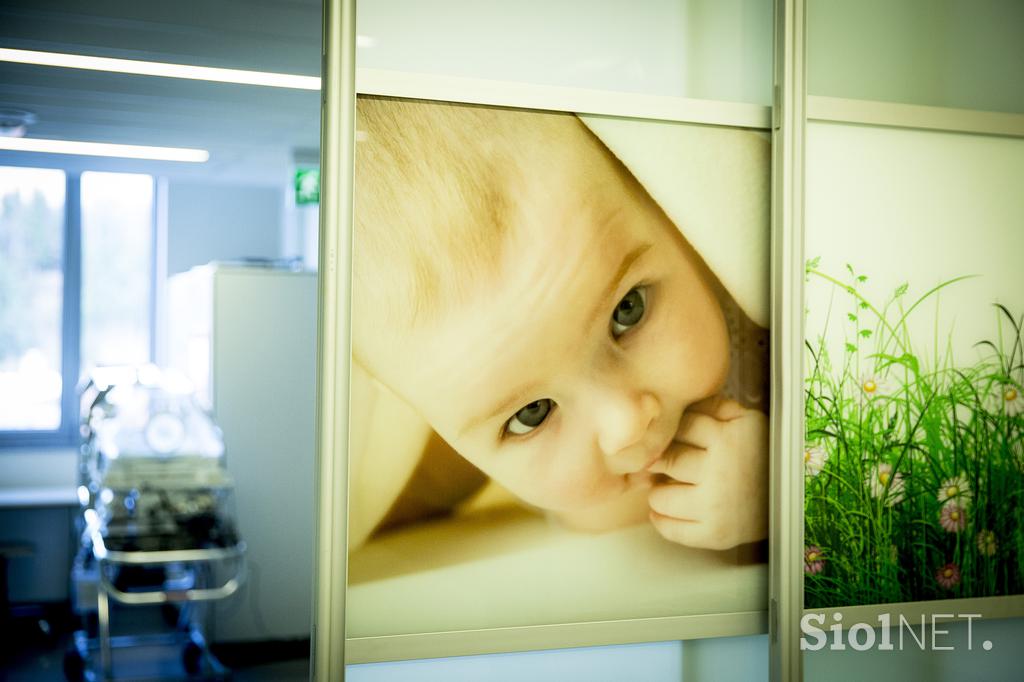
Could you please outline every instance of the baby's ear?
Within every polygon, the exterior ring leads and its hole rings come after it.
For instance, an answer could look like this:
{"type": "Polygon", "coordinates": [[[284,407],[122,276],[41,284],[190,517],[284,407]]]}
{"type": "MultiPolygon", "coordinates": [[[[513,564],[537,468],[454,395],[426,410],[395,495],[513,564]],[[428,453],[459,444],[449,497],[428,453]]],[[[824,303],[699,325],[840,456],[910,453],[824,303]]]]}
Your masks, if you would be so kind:
{"type": "Polygon", "coordinates": [[[686,411],[710,416],[720,421],[728,421],[742,417],[747,410],[741,404],[734,400],[726,398],[720,394],[717,394],[693,404],[686,411]]]}

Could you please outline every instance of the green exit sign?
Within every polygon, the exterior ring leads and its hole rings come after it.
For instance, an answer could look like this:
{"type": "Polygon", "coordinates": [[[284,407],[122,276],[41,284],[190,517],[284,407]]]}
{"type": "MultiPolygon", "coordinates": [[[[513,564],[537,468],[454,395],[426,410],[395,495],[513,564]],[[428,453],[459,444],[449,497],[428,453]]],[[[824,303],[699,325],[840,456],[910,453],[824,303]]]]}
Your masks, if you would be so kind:
{"type": "Polygon", "coordinates": [[[319,203],[320,197],[320,174],[319,169],[298,169],[295,175],[295,200],[297,205],[311,204],[315,204],[319,203]]]}

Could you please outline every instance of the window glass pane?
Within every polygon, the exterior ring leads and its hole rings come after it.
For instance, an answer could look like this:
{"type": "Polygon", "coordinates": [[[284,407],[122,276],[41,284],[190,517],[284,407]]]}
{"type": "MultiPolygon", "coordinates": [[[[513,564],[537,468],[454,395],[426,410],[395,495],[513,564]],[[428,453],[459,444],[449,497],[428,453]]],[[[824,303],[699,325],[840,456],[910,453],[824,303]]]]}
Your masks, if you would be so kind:
{"type": "Polygon", "coordinates": [[[61,379],[63,274],[62,265],[64,233],[65,180],[63,171],[47,169],[0,167],[0,430],[53,430],[59,428],[61,419],[61,379]]]}
{"type": "Polygon", "coordinates": [[[87,172],[81,176],[82,226],[82,345],[81,366],[84,373],[96,365],[138,364],[150,361],[153,225],[153,179],[150,175],[115,173],[87,172]]]}

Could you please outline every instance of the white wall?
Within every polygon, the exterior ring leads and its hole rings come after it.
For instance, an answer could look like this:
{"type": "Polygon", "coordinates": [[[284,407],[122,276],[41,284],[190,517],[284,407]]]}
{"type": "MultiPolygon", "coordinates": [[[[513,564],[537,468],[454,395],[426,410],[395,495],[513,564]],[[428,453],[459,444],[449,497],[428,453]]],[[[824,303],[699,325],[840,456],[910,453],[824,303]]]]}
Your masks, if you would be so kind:
{"type": "Polygon", "coordinates": [[[265,258],[281,257],[285,186],[254,186],[184,182],[171,179],[168,191],[168,275],[174,274],[211,261],[250,257],[265,258]]]}

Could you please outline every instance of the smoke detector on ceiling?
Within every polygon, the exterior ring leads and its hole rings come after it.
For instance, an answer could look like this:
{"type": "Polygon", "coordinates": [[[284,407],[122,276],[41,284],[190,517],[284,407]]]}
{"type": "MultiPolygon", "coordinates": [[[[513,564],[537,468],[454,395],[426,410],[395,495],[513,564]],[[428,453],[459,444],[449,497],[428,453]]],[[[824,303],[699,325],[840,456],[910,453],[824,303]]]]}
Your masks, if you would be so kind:
{"type": "Polygon", "coordinates": [[[37,116],[33,113],[28,111],[17,109],[0,108],[0,137],[10,137],[19,138],[24,136],[29,126],[33,125],[37,120],[37,116]]]}

